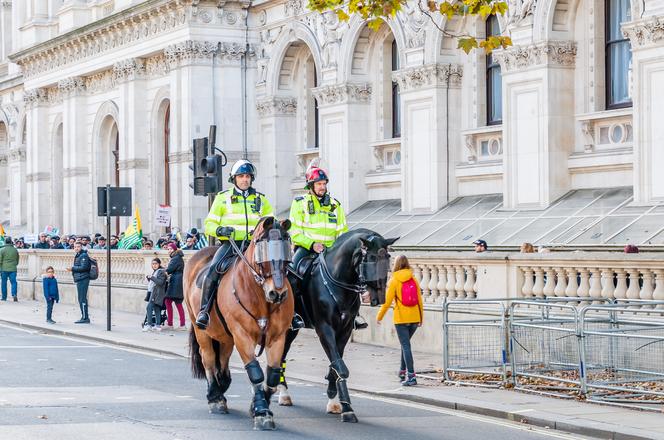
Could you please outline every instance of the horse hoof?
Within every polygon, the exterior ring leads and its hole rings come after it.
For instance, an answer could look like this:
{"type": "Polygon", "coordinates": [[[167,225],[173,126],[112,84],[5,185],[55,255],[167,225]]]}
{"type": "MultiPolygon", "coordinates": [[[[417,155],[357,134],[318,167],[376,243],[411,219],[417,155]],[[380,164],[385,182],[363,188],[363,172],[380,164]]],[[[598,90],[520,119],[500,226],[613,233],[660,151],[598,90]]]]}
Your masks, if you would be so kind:
{"type": "Polygon", "coordinates": [[[328,414],[340,414],[342,413],[342,409],[341,405],[338,400],[334,399],[330,399],[327,404],[327,406],[326,410],[328,414]]]}
{"type": "Polygon", "coordinates": [[[210,402],[209,405],[209,412],[212,414],[228,414],[227,402],[221,401],[219,402],[210,402]]]}
{"type": "Polygon", "coordinates": [[[278,404],[281,406],[291,406],[293,405],[292,400],[290,396],[286,387],[282,385],[278,385],[277,389],[279,393],[278,404]]]}
{"type": "Polygon", "coordinates": [[[262,416],[258,415],[254,417],[254,430],[266,431],[267,430],[275,430],[276,426],[272,415],[264,415],[262,416]]]}
{"type": "Polygon", "coordinates": [[[357,417],[355,416],[354,412],[346,412],[341,414],[341,421],[347,423],[357,423],[358,421],[357,417]]]}

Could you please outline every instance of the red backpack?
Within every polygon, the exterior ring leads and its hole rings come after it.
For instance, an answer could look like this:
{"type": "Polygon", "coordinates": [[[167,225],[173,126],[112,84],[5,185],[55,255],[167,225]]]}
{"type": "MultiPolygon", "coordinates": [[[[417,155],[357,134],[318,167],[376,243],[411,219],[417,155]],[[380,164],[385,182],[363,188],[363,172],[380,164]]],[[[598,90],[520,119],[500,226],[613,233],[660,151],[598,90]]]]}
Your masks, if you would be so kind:
{"type": "Polygon", "coordinates": [[[401,291],[401,304],[407,307],[411,307],[419,305],[417,282],[412,278],[411,278],[402,284],[401,291]]]}

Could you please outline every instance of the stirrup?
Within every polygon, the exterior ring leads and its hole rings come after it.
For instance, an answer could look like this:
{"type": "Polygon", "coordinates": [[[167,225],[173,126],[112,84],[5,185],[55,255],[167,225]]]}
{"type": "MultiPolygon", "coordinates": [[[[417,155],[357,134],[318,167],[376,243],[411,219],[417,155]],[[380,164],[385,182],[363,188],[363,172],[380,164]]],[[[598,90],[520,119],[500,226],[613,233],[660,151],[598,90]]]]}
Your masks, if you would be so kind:
{"type": "Polygon", "coordinates": [[[201,311],[197,316],[196,321],[195,323],[198,328],[202,330],[205,330],[209,324],[210,317],[209,313],[205,311],[201,311]]]}
{"type": "Polygon", "coordinates": [[[299,314],[295,313],[294,314],[291,324],[291,330],[296,331],[300,329],[305,327],[305,323],[303,319],[299,314]]]}
{"type": "Polygon", "coordinates": [[[368,323],[362,316],[358,315],[354,318],[354,329],[356,330],[360,330],[368,328],[368,323]]]}

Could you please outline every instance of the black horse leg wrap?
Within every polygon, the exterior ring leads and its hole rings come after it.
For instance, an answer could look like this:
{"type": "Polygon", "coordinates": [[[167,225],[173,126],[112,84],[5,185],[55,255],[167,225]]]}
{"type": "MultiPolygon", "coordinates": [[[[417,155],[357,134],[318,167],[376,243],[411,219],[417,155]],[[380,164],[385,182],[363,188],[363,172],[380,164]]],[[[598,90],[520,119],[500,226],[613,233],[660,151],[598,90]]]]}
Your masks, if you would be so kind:
{"type": "Polygon", "coordinates": [[[245,365],[245,369],[249,377],[251,383],[255,385],[262,383],[264,380],[264,375],[259,363],[258,360],[255,359],[249,363],[245,365]]]}
{"type": "Polygon", "coordinates": [[[330,368],[334,370],[338,377],[342,379],[345,379],[349,377],[349,371],[343,359],[338,359],[330,364],[330,368]]]}
{"type": "Polygon", "coordinates": [[[275,368],[268,366],[267,370],[267,374],[266,385],[271,388],[277,387],[279,385],[283,370],[282,368],[275,368]]]}

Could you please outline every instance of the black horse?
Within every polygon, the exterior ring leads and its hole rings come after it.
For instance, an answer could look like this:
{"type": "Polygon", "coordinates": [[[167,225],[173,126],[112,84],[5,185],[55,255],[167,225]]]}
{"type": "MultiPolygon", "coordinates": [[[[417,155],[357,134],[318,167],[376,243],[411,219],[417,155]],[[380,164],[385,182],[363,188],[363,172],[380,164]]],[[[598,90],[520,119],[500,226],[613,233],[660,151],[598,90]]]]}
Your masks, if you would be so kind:
{"type": "MultiPolygon", "coordinates": [[[[349,371],[343,360],[344,350],[351,336],[354,326],[354,320],[360,309],[360,294],[368,291],[374,305],[384,301],[389,261],[388,247],[398,239],[386,239],[377,233],[366,229],[357,229],[344,234],[337,240],[333,246],[318,256],[314,261],[308,276],[298,283],[300,300],[296,300],[296,311],[305,318],[308,327],[316,330],[322,346],[330,362],[327,378],[328,382],[327,394],[329,399],[326,412],[340,414],[343,422],[358,422],[353,411],[346,381],[349,376],[349,371]]],[[[279,405],[292,406],[285,378],[282,376],[279,392],[279,405]]],[[[289,330],[281,365],[285,372],[286,357],[292,342],[296,338],[298,331],[289,330]]]]}

